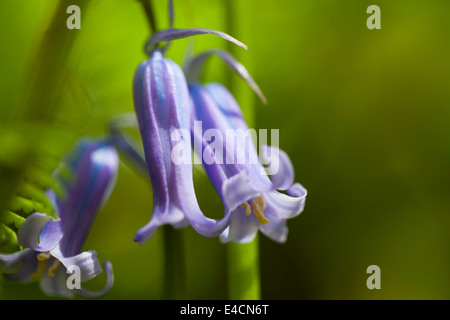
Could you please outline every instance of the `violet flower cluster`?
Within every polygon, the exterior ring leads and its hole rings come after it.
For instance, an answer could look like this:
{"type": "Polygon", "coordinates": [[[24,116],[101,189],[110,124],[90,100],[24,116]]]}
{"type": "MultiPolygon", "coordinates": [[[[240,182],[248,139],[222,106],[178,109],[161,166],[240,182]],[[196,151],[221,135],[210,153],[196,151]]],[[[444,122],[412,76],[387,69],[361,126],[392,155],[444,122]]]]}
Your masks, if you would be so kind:
{"type": "Polygon", "coordinates": [[[103,272],[95,251],[91,250],[81,252],[82,248],[91,228],[97,213],[108,199],[116,180],[119,161],[115,147],[107,140],[81,139],[65,157],[62,164],[69,173],[70,178],[65,178],[59,172],[55,172],[55,178],[63,188],[63,195],[56,195],[53,190],[48,190],[47,195],[54,205],[58,220],[41,213],[34,213],[28,217],[18,231],[18,241],[23,250],[10,254],[0,254],[0,270],[8,280],[26,282],[38,280],[44,293],[52,295],[71,297],[75,294],[87,297],[99,297],[105,294],[113,285],[113,278],[112,265],[108,261],[104,264],[107,274],[107,283],[103,289],[97,292],[92,292],[75,283],[72,289],[68,284],[70,275],[77,270],[80,283],[90,280],[103,272]]]}
{"type": "MultiPolygon", "coordinates": [[[[171,28],[154,34],[147,44],[146,49],[150,58],[140,64],[136,72],[133,85],[135,111],[144,149],[145,160],[153,191],[153,212],[149,223],[139,230],[134,239],[137,243],[143,244],[150,239],[159,226],[169,224],[177,228],[190,225],[203,236],[212,237],[220,236],[222,241],[251,242],[259,230],[275,241],[285,242],[288,232],[286,220],[294,217],[301,213],[304,207],[306,191],[299,183],[294,183],[294,172],[292,163],[286,153],[276,147],[264,146],[264,154],[271,154],[269,161],[277,161],[279,171],[269,177],[258,156],[257,150],[253,143],[241,138],[230,146],[229,141],[221,141],[221,149],[211,149],[210,139],[206,133],[211,129],[222,133],[220,137],[225,137],[228,130],[249,130],[241,110],[231,93],[223,86],[217,83],[202,85],[198,80],[203,64],[210,55],[217,55],[235,72],[246,81],[265,103],[265,98],[245,68],[224,50],[210,50],[187,61],[184,71],[174,62],[164,56],[169,44],[161,49],[158,43],[205,33],[217,35],[247,50],[245,45],[228,35],[214,30],[200,29],[179,30],[171,28]],[[224,208],[223,219],[209,219],[199,207],[193,182],[192,147],[199,157],[208,176],[222,200],[224,208]],[[222,162],[223,156],[234,158],[259,159],[254,162],[222,162]],[[195,123],[201,123],[201,132],[195,130],[195,123]],[[205,161],[205,153],[209,159],[205,161]]],[[[119,148],[131,149],[118,133],[119,148]]],[[[169,7],[171,25],[173,21],[173,11],[169,7]]],[[[135,163],[143,163],[142,159],[136,159],[135,163]]],[[[132,157],[139,158],[135,151],[132,157]]]]}

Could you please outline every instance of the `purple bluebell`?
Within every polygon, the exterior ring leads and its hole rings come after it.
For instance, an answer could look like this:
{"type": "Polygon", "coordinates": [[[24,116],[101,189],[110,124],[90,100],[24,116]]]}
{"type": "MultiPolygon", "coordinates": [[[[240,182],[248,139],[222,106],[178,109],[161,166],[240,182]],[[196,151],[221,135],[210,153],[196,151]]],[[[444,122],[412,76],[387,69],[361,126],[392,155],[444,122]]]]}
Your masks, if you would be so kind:
{"type": "MultiPolygon", "coordinates": [[[[232,37],[222,32],[208,29],[173,29],[173,3],[169,0],[169,10],[170,28],[153,34],[146,46],[146,51],[149,55],[149,59],[140,64],[136,72],[134,80],[134,104],[143,144],[146,164],[151,181],[153,193],[153,213],[150,222],[138,231],[134,240],[141,245],[151,238],[158,226],[170,224],[177,228],[186,226],[190,224],[196,231],[205,236],[217,236],[223,232],[228,225],[229,217],[229,211],[225,208],[224,218],[217,220],[208,218],[200,210],[194,190],[192,164],[190,160],[192,156],[190,133],[193,108],[184,74],[180,67],[171,60],[164,57],[164,53],[171,40],[206,34],[216,35],[246,49],[245,45],[232,37]],[[167,45],[161,49],[157,48],[158,44],[166,41],[167,45]]],[[[118,135],[119,144],[130,152],[129,144],[118,135]]]]}
{"type": "Polygon", "coordinates": [[[149,60],[145,61],[138,67],[134,81],[134,96],[135,108],[144,148],[145,157],[152,186],[153,194],[153,214],[149,223],[138,231],[134,239],[138,243],[143,244],[152,236],[158,226],[166,224],[170,224],[176,227],[183,227],[189,224],[199,233],[206,236],[216,236],[223,232],[228,225],[229,214],[225,212],[223,219],[216,220],[205,217],[199,207],[194,189],[192,165],[190,161],[175,161],[174,152],[179,149],[181,159],[191,159],[192,155],[190,136],[190,132],[193,108],[186,81],[182,70],[176,63],[164,57],[161,51],[154,49],[149,60]]]}
{"type": "Polygon", "coordinates": [[[245,133],[250,132],[239,106],[229,91],[223,86],[217,83],[202,85],[195,81],[198,70],[209,55],[217,55],[221,58],[252,87],[259,96],[265,101],[264,97],[256,84],[242,65],[224,51],[212,50],[193,59],[187,66],[188,78],[192,81],[189,85],[189,91],[194,103],[195,111],[193,118],[200,127],[201,131],[194,127],[192,132],[195,150],[202,160],[204,168],[226,207],[231,211],[229,225],[221,236],[222,241],[245,242],[253,241],[258,229],[275,241],[282,242],[286,241],[288,231],[286,220],[294,217],[301,213],[304,207],[306,191],[300,184],[294,182],[294,171],[292,163],[286,153],[276,147],[263,146],[261,155],[265,163],[272,161],[272,165],[276,165],[279,169],[269,177],[259,158],[251,136],[245,133]]]}
{"type": "Polygon", "coordinates": [[[104,295],[111,287],[113,283],[112,265],[109,261],[104,264],[107,274],[107,283],[103,289],[97,292],[87,290],[75,283],[73,288],[69,288],[67,283],[71,272],[79,272],[81,282],[87,281],[95,277],[103,271],[98,260],[96,252],[91,250],[82,252],[82,248],[93,223],[97,213],[108,198],[115,184],[119,160],[115,149],[107,140],[93,140],[83,139],[77,143],[62,161],[62,166],[67,168],[70,177],[65,177],[57,171],[54,178],[60,183],[64,192],[63,196],[57,195],[50,189],[47,194],[49,198],[54,204],[58,219],[56,220],[42,213],[34,213],[28,217],[18,231],[18,242],[24,249],[12,254],[0,254],[0,270],[8,279],[18,281],[27,281],[38,280],[45,294],[72,297],[75,293],[87,297],[98,297],[104,295]]]}

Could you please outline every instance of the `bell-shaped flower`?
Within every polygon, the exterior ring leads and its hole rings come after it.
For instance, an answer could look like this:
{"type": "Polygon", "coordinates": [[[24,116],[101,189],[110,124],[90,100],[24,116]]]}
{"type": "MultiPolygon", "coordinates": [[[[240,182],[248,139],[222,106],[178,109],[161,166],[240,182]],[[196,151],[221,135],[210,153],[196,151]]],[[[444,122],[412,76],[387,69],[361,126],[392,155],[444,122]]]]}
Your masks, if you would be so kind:
{"type": "MultiPolygon", "coordinates": [[[[245,45],[232,37],[222,32],[208,29],[173,29],[173,1],[169,1],[170,28],[153,34],[146,46],[146,51],[149,55],[149,59],[141,63],[135,74],[134,83],[134,104],[144,149],[145,158],[153,192],[153,212],[150,222],[137,232],[134,240],[141,245],[151,238],[158,226],[169,224],[177,228],[183,227],[190,224],[196,231],[205,236],[218,236],[227,228],[229,220],[229,211],[225,208],[224,218],[217,220],[208,218],[204,215],[199,207],[195,193],[193,181],[191,140],[190,135],[193,107],[184,73],[176,63],[164,57],[164,52],[172,40],[204,34],[211,34],[219,36],[237,45],[247,49],[245,45]],[[166,46],[161,49],[157,47],[160,42],[167,42],[166,46]]],[[[136,159],[135,164],[143,163],[139,159],[138,154],[131,149],[125,138],[116,132],[115,138],[120,148],[126,149],[132,158],[136,159]]]]}
{"type": "Polygon", "coordinates": [[[294,171],[292,163],[286,153],[276,147],[261,146],[261,160],[270,167],[265,168],[259,158],[253,140],[255,131],[249,130],[239,106],[229,91],[223,86],[217,83],[202,85],[198,83],[196,77],[200,74],[199,69],[208,56],[217,55],[229,65],[231,69],[244,79],[265,102],[264,97],[256,84],[242,65],[226,52],[218,50],[212,50],[193,59],[186,67],[187,77],[190,81],[189,90],[194,103],[195,111],[194,117],[195,123],[192,130],[195,151],[201,159],[205,170],[225,205],[231,212],[229,226],[221,236],[222,241],[248,242],[254,239],[258,229],[275,241],[282,242],[286,240],[288,231],[286,220],[294,217],[301,213],[304,207],[306,191],[300,184],[294,182],[294,171]]]}
{"type": "Polygon", "coordinates": [[[196,231],[205,236],[216,236],[222,233],[228,225],[229,215],[225,212],[223,219],[216,220],[205,217],[199,207],[195,193],[193,181],[191,140],[190,135],[193,108],[184,74],[180,67],[170,59],[165,58],[160,50],[153,50],[149,60],[145,61],[138,67],[134,81],[134,100],[136,113],[144,148],[145,157],[153,191],[153,213],[150,222],[138,231],[134,239],[138,243],[143,244],[152,236],[158,226],[166,224],[170,224],[176,227],[181,227],[191,224],[196,231]]]}
{"type": "Polygon", "coordinates": [[[110,142],[103,140],[91,140],[83,139],[77,143],[62,161],[62,167],[69,173],[65,175],[58,170],[55,174],[55,179],[62,185],[63,195],[57,195],[50,189],[47,194],[50,200],[54,203],[57,216],[57,220],[44,214],[34,213],[28,217],[18,231],[18,242],[25,249],[11,254],[0,254],[0,270],[9,280],[22,281],[40,280],[41,287],[46,294],[53,295],[72,297],[75,293],[87,297],[98,297],[104,295],[111,287],[113,283],[112,265],[108,261],[104,265],[107,272],[107,283],[103,289],[96,292],[90,291],[82,287],[81,283],[89,280],[95,277],[103,271],[101,267],[95,251],[81,251],[97,213],[107,200],[115,184],[119,160],[115,149],[110,142]]]}

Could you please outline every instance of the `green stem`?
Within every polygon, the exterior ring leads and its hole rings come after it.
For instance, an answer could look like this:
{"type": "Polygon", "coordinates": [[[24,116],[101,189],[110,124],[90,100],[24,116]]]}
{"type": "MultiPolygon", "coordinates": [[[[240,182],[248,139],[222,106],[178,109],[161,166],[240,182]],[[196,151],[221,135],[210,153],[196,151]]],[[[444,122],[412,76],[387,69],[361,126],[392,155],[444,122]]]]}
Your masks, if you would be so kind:
{"type": "Polygon", "coordinates": [[[228,282],[228,295],[230,300],[258,300],[261,298],[260,293],[260,281],[259,258],[259,239],[257,235],[256,238],[251,242],[246,244],[232,243],[227,243],[227,260],[228,282]]]}
{"type": "Polygon", "coordinates": [[[152,33],[156,32],[156,21],[152,5],[151,0],[137,0],[140,1],[142,3],[144,11],[145,11],[150,28],[152,33]]]}
{"type": "MultiPolygon", "coordinates": [[[[227,244],[227,261],[228,283],[228,291],[229,299],[236,300],[257,300],[261,299],[260,288],[259,249],[259,239],[257,235],[253,241],[247,244],[231,243],[227,244]]],[[[246,45],[251,37],[248,33],[251,25],[249,18],[250,7],[253,1],[224,0],[227,11],[227,32],[231,35],[243,40],[246,45]]],[[[249,127],[254,127],[254,94],[247,85],[230,72],[230,76],[228,79],[228,85],[242,109],[247,123],[249,127]]],[[[228,50],[234,56],[250,70],[249,53],[229,45],[228,50]]]]}
{"type": "Polygon", "coordinates": [[[165,283],[163,297],[167,300],[173,300],[175,299],[179,300],[186,299],[186,285],[185,262],[183,239],[183,234],[181,230],[176,230],[170,225],[163,226],[164,238],[164,258],[165,268],[164,277],[165,283]]]}

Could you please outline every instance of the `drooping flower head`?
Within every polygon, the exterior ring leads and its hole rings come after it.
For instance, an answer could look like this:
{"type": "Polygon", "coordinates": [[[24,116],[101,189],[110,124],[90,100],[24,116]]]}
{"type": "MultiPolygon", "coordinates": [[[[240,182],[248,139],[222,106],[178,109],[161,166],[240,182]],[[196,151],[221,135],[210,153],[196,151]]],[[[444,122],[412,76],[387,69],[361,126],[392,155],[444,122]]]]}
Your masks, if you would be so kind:
{"type": "MultiPolygon", "coordinates": [[[[223,139],[230,130],[248,132],[248,127],[243,118],[241,110],[232,96],[224,87],[218,84],[200,85],[196,80],[206,59],[213,54],[218,55],[228,66],[245,80],[265,103],[265,98],[245,68],[224,51],[211,50],[192,59],[187,65],[185,75],[176,63],[163,56],[168,45],[161,49],[154,46],[162,42],[205,33],[218,35],[238,45],[245,47],[240,42],[221,32],[205,29],[172,29],[173,9],[169,0],[170,29],[155,33],[147,44],[146,50],[150,57],[138,67],[134,80],[134,104],[144,149],[145,159],[153,190],[153,214],[149,223],[137,232],[134,240],[142,244],[148,240],[159,226],[166,224],[182,227],[190,224],[200,234],[211,237],[221,235],[224,241],[246,242],[251,240],[259,229],[277,241],[284,242],[287,234],[286,219],[298,215],[303,209],[306,191],[300,184],[293,184],[294,176],[293,167],[287,155],[276,147],[264,147],[264,153],[279,170],[269,178],[258,157],[257,150],[248,136],[235,139],[230,147],[229,140],[223,139]],[[200,210],[195,193],[193,182],[191,142],[200,157],[208,175],[223,201],[224,217],[218,220],[208,218],[200,210]],[[213,130],[220,133],[213,141],[224,148],[212,148],[208,137],[213,130]],[[276,190],[287,190],[287,195],[276,190]],[[195,129],[200,122],[200,130],[195,129]]],[[[115,134],[118,147],[127,153],[134,163],[141,167],[143,162],[138,154],[116,127],[117,123],[111,127],[115,134]]]]}
{"type": "Polygon", "coordinates": [[[225,205],[231,210],[229,226],[221,236],[222,241],[249,242],[254,238],[258,229],[274,240],[280,242],[285,242],[287,235],[286,219],[297,216],[303,209],[306,195],[306,190],[298,183],[294,184],[294,172],[292,164],[286,153],[276,147],[262,146],[261,155],[264,162],[276,167],[269,178],[266,170],[260,161],[248,127],[243,117],[242,111],[232,95],[225,87],[217,83],[202,85],[197,81],[202,65],[208,56],[217,55],[229,65],[231,69],[247,82],[261,98],[265,103],[265,98],[256,84],[243,66],[225,51],[217,50],[210,50],[193,59],[186,67],[187,76],[190,81],[189,89],[195,108],[194,120],[201,126],[199,130],[194,126],[192,132],[195,150],[202,160],[203,166],[225,205]],[[282,193],[277,190],[286,190],[287,194],[282,193]]]}
{"type": "Polygon", "coordinates": [[[186,82],[181,68],[172,61],[164,57],[160,51],[155,50],[148,61],[143,62],[137,70],[134,85],[135,108],[141,133],[148,170],[152,185],[153,195],[153,213],[151,221],[136,234],[135,241],[142,244],[150,238],[158,226],[165,224],[170,224],[176,227],[186,226],[188,222],[200,233],[204,235],[216,235],[222,232],[226,227],[229,218],[225,217],[220,221],[209,219],[203,215],[198,205],[194,189],[193,180],[192,165],[186,162],[177,163],[173,160],[172,151],[178,149],[177,144],[181,145],[182,158],[191,158],[190,140],[189,135],[192,106],[186,82]]]}
{"type": "Polygon", "coordinates": [[[153,234],[158,226],[168,224],[179,227],[189,224],[199,233],[206,236],[216,236],[222,233],[228,225],[229,213],[226,209],[223,219],[215,220],[207,217],[200,211],[194,189],[192,166],[191,161],[177,161],[177,159],[192,159],[190,135],[193,107],[185,77],[183,72],[177,64],[164,56],[164,50],[153,47],[158,43],[175,39],[203,34],[214,34],[241,46],[246,47],[238,41],[222,32],[206,29],[169,29],[155,33],[149,41],[146,48],[149,55],[149,59],[141,63],[136,72],[134,80],[134,104],[144,148],[145,157],[153,191],[153,214],[149,223],[137,232],[134,240],[143,245],[153,234]]]}
{"type": "Polygon", "coordinates": [[[81,251],[97,213],[109,197],[116,180],[118,165],[118,158],[115,148],[106,140],[95,140],[85,139],[78,142],[62,161],[62,166],[68,169],[69,179],[58,172],[54,176],[61,185],[64,191],[64,196],[58,196],[51,190],[47,191],[48,196],[55,206],[58,221],[42,213],[35,213],[29,216],[18,231],[18,242],[24,249],[12,254],[0,255],[0,270],[9,280],[22,281],[40,280],[41,287],[46,294],[71,297],[76,293],[88,297],[98,297],[106,293],[111,287],[113,283],[112,265],[107,261],[104,266],[107,272],[107,284],[103,289],[97,292],[93,292],[80,287],[69,288],[67,282],[71,272],[79,271],[80,281],[85,282],[95,277],[102,272],[96,251],[81,251]]]}

